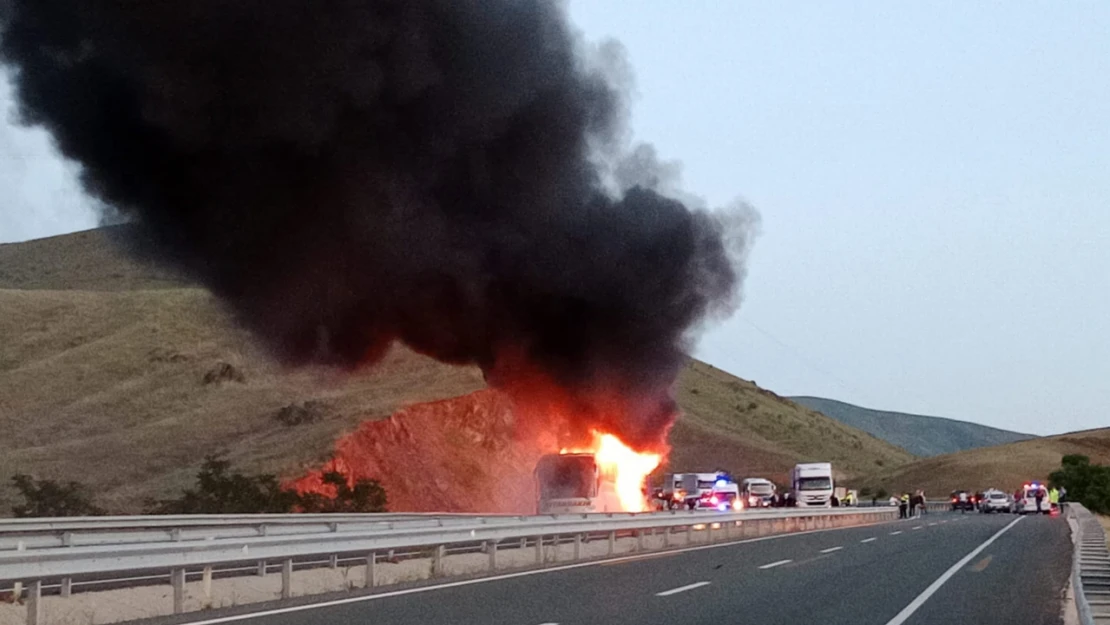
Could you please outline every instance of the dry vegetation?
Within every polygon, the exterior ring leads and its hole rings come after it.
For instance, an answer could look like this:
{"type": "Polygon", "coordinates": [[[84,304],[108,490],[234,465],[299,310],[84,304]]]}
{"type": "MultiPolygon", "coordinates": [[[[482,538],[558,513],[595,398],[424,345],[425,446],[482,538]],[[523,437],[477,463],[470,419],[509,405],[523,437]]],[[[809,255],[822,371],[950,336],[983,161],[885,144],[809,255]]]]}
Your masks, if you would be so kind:
{"type": "MultiPolygon", "coordinates": [[[[205,454],[225,450],[237,469],[295,476],[330,456],[337,440],[366,421],[383,418],[406,405],[468,394],[483,387],[482,375],[474,368],[446,366],[398,347],[377,368],[350,376],[324,370],[285,371],[259,353],[245,334],[235,329],[210,295],[163,272],[132,262],[113,248],[100,230],[0,247],[0,430],[0,515],[10,508],[9,476],[20,471],[42,478],[80,481],[93,487],[103,508],[136,512],[147,498],[168,496],[190,483],[205,454]]],[[[673,467],[689,470],[729,469],[741,474],[759,473],[781,478],[796,460],[830,460],[850,475],[909,461],[907,452],[778,397],[734,376],[695,361],[680,378],[679,400],[686,414],[673,429],[673,467]]],[[[465,446],[468,439],[461,431],[439,433],[447,440],[465,446]]]]}
{"type": "Polygon", "coordinates": [[[1064,434],[922,459],[874,477],[867,483],[882,486],[891,491],[922,488],[928,493],[942,495],[956,489],[984,489],[993,487],[1011,491],[1027,480],[1045,480],[1050,472],[1060,468],[1061,458],[1067,454],[1080,454],[1088,456],[1093,464],[1110,464],[1110,428],[1064,434]]]}

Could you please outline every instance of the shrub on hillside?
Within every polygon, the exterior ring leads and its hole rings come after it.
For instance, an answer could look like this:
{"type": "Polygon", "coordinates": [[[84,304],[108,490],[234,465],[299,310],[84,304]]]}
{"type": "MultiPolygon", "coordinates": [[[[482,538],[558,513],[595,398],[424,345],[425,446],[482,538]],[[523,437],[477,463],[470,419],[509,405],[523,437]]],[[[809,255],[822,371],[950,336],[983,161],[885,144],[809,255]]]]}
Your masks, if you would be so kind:
{"type": "Polygon", "coordinates": [[[301,494],[293,490],[283,488],[275,474],[249,475],[231,471],[230,462],[215,456],[208,456],[198,473],[195,487],[186,490],[176,499],[158,501],[147,511],[152,514],[222,514],[316,512],[324,513],[367,512],[386,512],[386,493],[376,480],[362,479],[352,482],[340,472],[324,473],[323,480],[329,494],[313,493],[301,494]]]}
{"type": "Polygon", "coordinates": [[[317,421],[325,415],[326,409],[322,403],[315,401],[307,401],[301,404],[290,404],[280,409],[274,416],[275,420],[284,425],[289,426],[295,426],[307,423],[312,423],[317,421]]]}
{"type": "Polygon", "coordinates": [[[14,517],[55,517],[88,516],[103,514],[102,510],[93,504],[91,495],[85,486],[76,482],[59,483],[52,480],[36,480],[29,475],[18,474],[12,477],[12,483],[24,500],[24,504],[13,506],[12,510],[14,517]]]}
{"type": "Polygon", "coordinates": [[[245,375],[240,369],[229,363],[223,362],[219,362],[205,374],[203,381],[204,385],[219,384],[230,382],[245,383],[245,375]]]}
{"type": "Polygon", "coordinates": [[[208,456],[197,475],[196,487],[183,491],[179,498],[157,502],[148,512],[155,514],[283,513],[293,511],[297,501],[297,493],[282,489],[276,476],[267,474],[253,476],[230,471],[230,462],[215,456],[208,456]]]}
{"type": "Polygon", "coordinates": [[[376,480],[360,479],[351,484],[347,476],[334,470],[323,474],[322,481],[329,491],[334,490],[334,497],[317,493],[305,493],[299,496],[299,508],[304,512],[343,513],[356,513],[385,512],[387,501],[385,490],[376,480]]]}
{"type": "Polygon", "coordinates": [[[1089,457],[1077,454],[1063,456],[1060,469],[1049,475],[1049,482],[1051,486],[1066,488],[1068,500],[1081,503],[1093,512],[1110,515],[1110,466],[1091,464],[1089,457]]]}

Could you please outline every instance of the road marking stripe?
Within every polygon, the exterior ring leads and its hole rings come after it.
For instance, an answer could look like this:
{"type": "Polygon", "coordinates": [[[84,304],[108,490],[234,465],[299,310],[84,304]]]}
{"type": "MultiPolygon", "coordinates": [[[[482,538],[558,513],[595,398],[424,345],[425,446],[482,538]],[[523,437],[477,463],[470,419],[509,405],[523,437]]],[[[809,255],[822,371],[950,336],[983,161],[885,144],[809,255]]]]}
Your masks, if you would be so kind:
{"type": "MultiPolygon", "coordinates": [[[[359,596],[249,613],[181,623],[181,625],[214,625],[349,604],[457,587],[588,567],[619,562],[633,562],[658,556],[654,553],[624,556],[602,560],[569,564],[446,583],[359,596]]],[[[681,553],[721,548],[780,539],[788,537],[853,529],[861,526],[837,528],[826,528],[787,533],[705,545],[701,545],[668,550],[667,553],[681,553]]],[[[878,524],[892,523],[895,521],[882,521],[878,524]]]]}
{"type": "Polygon", "coordinates": [[[898,535],[903,533],[903,531],[893,531],[895,532],[891,532],[890,535],[898,535]]]}
{"type": "Polygon", "coordinates": [[[695,583],[656,593],[656,596],[664,597],[676,594],[705,586],[710,584],[709,580],[695,583]]]}
{"type": "Polygon", "coordinates": [[[774,562],[757,567],[762,570],[774,568],[791,562],[794,560],[788,559],[774,562]]]}
{"type": "Polygon", "coordinates": [[[1006,526],[956,563],[937,579],[916,598],[885,625],[902,625],[934,594],[953,576],[964,566],[1020,521],[1023,517],[1019,517],[1006,526]]]}
{"type": "Polygon", "coordinates": [[[921,525],[913,527],[912,526],[911,530],[919,530],[923,528],[923,526],[919,526],[921,525]]]}
{"type": "Polygon", "coordinates": [[[843,549],[842,545],[841,546],[833,547],[822,550],[819,552],[824,554],[826,553],[830,553],[843,549]]]}
{"type": "Polygon", "coordinates": [[[933,522],[932,523],[928,523],[928,526],[932,527],[937,525],[937,523],[933,522]]]}
{"type": "Polygon", "coordinates": [[[863,543],[867,543],[872,542],[877,540],[877,538],[876,537],[872,537],[870,538],[864,539],[859,542],[863,543]]]}

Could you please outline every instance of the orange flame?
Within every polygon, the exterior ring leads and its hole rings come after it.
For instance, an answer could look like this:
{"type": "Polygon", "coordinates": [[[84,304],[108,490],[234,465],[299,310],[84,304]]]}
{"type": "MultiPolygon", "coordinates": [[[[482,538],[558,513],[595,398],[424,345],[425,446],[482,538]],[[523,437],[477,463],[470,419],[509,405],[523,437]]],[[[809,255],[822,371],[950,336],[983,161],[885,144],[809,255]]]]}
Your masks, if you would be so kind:
{"type": "Polygon", "coordinates": [[[584,448],[564,448],[559,453],[590,453],[594,454],[604,481],[613,483],[622,511],[631,512],[640,512],[648,509],[644,489],[647,477],[662,461],[663,455],[659,453],[645,452],[637,452],[620,440],[617,436],[591,429],[592,443],[584,448]]]}

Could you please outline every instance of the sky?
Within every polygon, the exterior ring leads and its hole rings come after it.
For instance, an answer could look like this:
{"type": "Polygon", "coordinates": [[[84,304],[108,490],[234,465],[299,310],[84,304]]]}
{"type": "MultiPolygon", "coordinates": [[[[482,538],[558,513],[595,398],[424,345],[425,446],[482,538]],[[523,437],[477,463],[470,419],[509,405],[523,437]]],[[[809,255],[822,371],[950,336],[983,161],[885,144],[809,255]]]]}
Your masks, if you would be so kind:
{"type": "MultiPolygon", "coordinates": [[[[1110,425],[1110,49],[1110,3],[1095,0],[1066,2],[791,3],[649,0],[568,0],[572,20],[590,41],[613,37],[623,44],[637,80],[631,123],[638,139],[653,143],[663,157],[682,160],[686,189],[721,207],[740,196],[761,211],[763,228],[752,253],[740,311],[701,334],[696,356],[783,395],[817,395],[875,408],[952,417],[1037,435],[1110,425]]],[[[74,169],[54,157],[44,134],[1,124],[0,137],[0,242],[22,240],[93,227],[96,219],[77,189],[74,169]]],[[[6,86],[0,88],[4,117],[12,113],[6,86]]]]}

